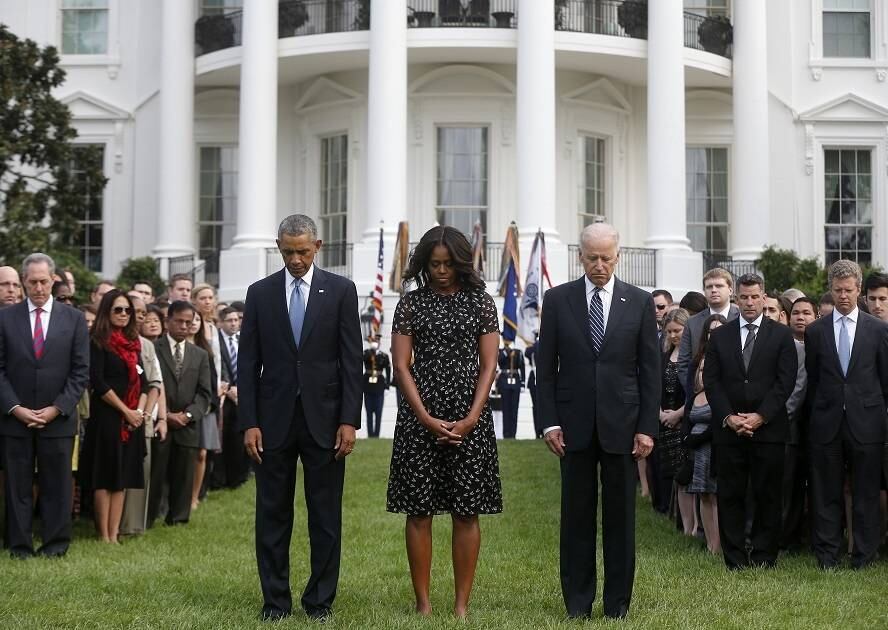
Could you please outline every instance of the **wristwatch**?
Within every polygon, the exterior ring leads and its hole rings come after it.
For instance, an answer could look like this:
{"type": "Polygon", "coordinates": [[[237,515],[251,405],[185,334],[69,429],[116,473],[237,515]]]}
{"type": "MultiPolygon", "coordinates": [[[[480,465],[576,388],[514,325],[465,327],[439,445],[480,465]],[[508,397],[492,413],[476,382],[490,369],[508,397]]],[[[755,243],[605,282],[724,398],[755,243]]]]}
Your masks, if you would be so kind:
{"type": "Polygon", "coordinates": [[[186,411],[185,414],[189,421],[193,420],[193,416],[191,412],[186,411]]]}

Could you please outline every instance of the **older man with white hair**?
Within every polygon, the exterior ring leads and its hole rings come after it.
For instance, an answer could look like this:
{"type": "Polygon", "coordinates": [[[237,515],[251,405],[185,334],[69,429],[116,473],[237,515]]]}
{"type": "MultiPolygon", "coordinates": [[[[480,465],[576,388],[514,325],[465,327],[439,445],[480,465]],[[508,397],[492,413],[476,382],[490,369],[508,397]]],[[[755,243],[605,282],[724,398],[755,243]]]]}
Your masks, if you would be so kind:
{"type": "Polygon", "coordinates": [[[614,272],[619,260],[619,233],[611,226],[603,223],[588,226],[581,233],[579,258],[585,273],[580,279],[556,287],[547,292],[540,334],[537,364],[537,394],[547,447],[561,460],[562,492],[560,567],[563,596],[569,617],[589,618],[596,593],[596,558],[598,471],[600,465],[604,551],[604,616],[620,619],[628,614],[634,579],[635,551],[635,461],[650,454],[658,427],[661,383],[660,359],[654,303],[651,294],[616,278],[614,272]]]}

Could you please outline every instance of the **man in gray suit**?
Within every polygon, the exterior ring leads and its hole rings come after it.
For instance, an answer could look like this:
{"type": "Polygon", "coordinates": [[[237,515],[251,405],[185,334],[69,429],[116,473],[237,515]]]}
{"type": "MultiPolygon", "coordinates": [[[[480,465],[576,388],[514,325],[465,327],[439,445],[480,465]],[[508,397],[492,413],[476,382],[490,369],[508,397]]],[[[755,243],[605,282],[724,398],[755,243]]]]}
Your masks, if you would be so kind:
{"type": "Polygon", "coordinates": [[[661,383],[660,356],[654,303],[650,294],[613,276],[619,257],[619,234],[608,224],[593,224],[584,229],[580,241],[580,260],[585,272],[583,278],[555,287],[547,293],[541,327],[537,362],[538,396],[547,447],[560,458],[562,475],[560,569],[563,596],[569,617],[588,618],[596,595],[596,550],[598,471],[600,465],[604,559],[603,609],[606,617],[621,618],[628,614],[634,581],[636,461],[650,454],[658,425],[661,383]]]}
{"type": "Polygon", "coordinates": [[[155,345],[161,366],[167,407],[166,423],[168,430],[167,439],[156,440],[151,453],[151,477],[148,510],[148,527],[159,516],[163,485],[166,481],[169,485],[166,521],[167,525],[187,523],[190,517],[193,480],[199,442],[201,422],[210,405],[211,393],[209,357],[206,351],[186,341],[190,324],[194,317],[195,309],[189,302],[177,301],[169,305],[167,321],[168,334],[157,340],[155,345]]]}
{"type": "Polygon", "coordinates": [[[689,319],[681,340],[679,349],[678,368],[679,381],[685,388],[691,362],[697,353],[702,336],[703,326],[707,318],[713,314],[721,314],[730,322],[739,316],[739,308],[730,302],[733,291],[733,277],[727,270],[717,267],[705,272],[703,279],[704,294],[709,307],[689,319]]]}
{"type": "Polygon", "coordinates": [[[4,414],[0,419],[0,433],[3,437],[2,457],[6,471],[5,487],[6,503],[6,541],[12,557],[25,558],[34,555],[32,539],[33,491],[35,459],[38,471],[42,545],[37,553],[46,556],[60,556],[66,554],[71,538],[71,513],[72,497],[71,466],[74,437],[77,425],[76,406],[89,380],[89,341],[85,318],[77,310],[53,300],[51,293],[55,264],[49,256],[35,252],[23,261],[22,274],[28,298],[23,302],[0,310],[0,409],[4,414]]]}

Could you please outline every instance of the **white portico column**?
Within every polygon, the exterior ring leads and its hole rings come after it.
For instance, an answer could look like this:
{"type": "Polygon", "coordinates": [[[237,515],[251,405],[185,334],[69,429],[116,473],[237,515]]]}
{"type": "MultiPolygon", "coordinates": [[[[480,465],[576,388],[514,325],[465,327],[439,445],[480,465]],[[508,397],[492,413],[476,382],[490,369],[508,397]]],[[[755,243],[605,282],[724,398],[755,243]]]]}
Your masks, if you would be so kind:
{"type": "Polygon", "coordinates": [[[164,277],[168,271],[168,258],[192,254],[195,250],[193,229],[182,229],[196,225],[193,189],[194,179],[194,145],[193,128],[194,104],[194,3],[177,0],[163,0],[162,11],[161,84],[160,95],[159,182],[157,224],[157,244],[152,253],[165,261],[162,270],[164,277]]]}
{"type": "Polygon", "coordinates": [[[522,268],[517,271],[523,279],[533,239],[539,228],[545,233],[549,273],[556,284],[567,280],[567,245],[561,242],[556,226],[556,104],[554,3],[537,0],[519,0],[518,7],[516,114],[517,216],[507,218],[515,218],[519,229],[522,268]]]}
{"type": "MultiPolygon", "coordinates": [[[[353,278],[358,288],[359,295],[367,295],[375,280],[381,222],[384,229],[384,263],[386,270],[390,269],[398,223],[407,219],[407,37],[406,6],[403,1],[370,2],[371,17],[370,26],[368,87],[366,211],[361,240],[355,244],[353,252],[353,278]]],[[[417,240],[422,235],[415,233],[411,237],[417,240]]]]}
{"type": "Polygon", "coordinates": [[[648,4],[647,136],[648,202],[648,234],[646,246],[657,250],[657,283],[659,287],[682,290],[696,289],[701,273],[701,256],[691,251],[686,227],[685,136],[684,21],[682,0],[659,0],[648,4]]]}
{"type": "Polygon", "coordinates": [[[770,242],[770,225],[769,206],[770,194],[768,97],[767,32],[765,0],[746,0],[733,3],[733,79],[734,143],[731,216],[730,253],[734,259],[755,260],[766,244],[770,242]]]}
{"type": "Polygon", "coordinates": [[[238,194],[237,226],[232,248],[222,252],[220,260],[220,298],[226,299],[245,295],[248,285],[266,275],[266,248],[275,247],[277,224],[277,176],[278,76],[278,3],[265,0],[245,0],[243,8],[242,57],[239,113],[238,194]]]}

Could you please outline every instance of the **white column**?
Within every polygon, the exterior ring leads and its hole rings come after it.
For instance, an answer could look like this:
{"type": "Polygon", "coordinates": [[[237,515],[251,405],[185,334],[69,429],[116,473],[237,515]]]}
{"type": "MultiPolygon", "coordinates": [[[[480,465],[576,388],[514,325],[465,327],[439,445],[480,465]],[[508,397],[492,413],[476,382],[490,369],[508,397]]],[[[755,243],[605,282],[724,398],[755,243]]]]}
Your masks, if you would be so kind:
{"type": "Polygon", "coordinates": [[[556,115],[554,24],[554,3],[543,0],[519,0],[518,23],[516,127],[517,175],[517,222],[522,238],[532,238],[538,229],[557,237],[555,228],[556,206],[556,115]]]}
{"type": "Polygon", "coordinates": [[[275,246],[277,223],[277,176],[278,90],[278,3],[267,0],[245,0],[243,8],[242,54],[239,114],[238,195],[238,212],[235,236],[231,248],[220,253],[220,299],[232,299],[243,298],[249,285],[273,270],[267,269],[266,248],[275,246]]]}
{"type": "Polygon", "coordinates": [[[767,28],[765,0],[744,0],[733,4],[733,91],[734,125],[733,176],[730,186],[732,191],[730,253],[736,259],[753,260],[757,258],[766,244],[770,242],[770,225],[769,208],[770,202],[768,75],[767,54],[767,28]]]}
{"type": "MultiPolygon", "coordinates": [[[[365,218],[354,217],[357,225],[363,225],[363,230],[353,248],[352,264],[353,276],[360,297],[366,296],[372,289],[376,273],[380,225],[384,230],[384,263],[386,271],[390,270],[398,223],[407,219],[407,40],[406,4],[401,0],[370,2],[371,12],[369,46],[366,166],[366,205],[365,218]]],[[[414,231],[411,237],[416,240],[421,236],[412,225],[414,231]]]]}
{"type": "MultiPolygon", "coordinates": [[[[367,147],[367,204],[364,240],[373,243],[378,249],[378,229],[383,221],[386,235],[395,235],[399,221],[407,219],[407,44],[406,5],[402,0],[371,2],[369,54],[367,147]]],[[[370,266],[375,270],[375,262],[370,266]]]]}
{"type": "Polygon", "coordinates": [[[657,250],[657,286],[680,291],[698,287],[702,264],[701,255],[691,251],[686,224],[685,133],[684,17],[682,0],[659,0],[648,3],[647,136],[647,200],[648,234],[646,246],[657,250]]]}
{"type": "Polygon", "coordinates": [[[261,248],[274,246],[276,226],[278,89],[278,3],[265,0],[245,0],[243,11],[243,26],[239,126],[239,185],[237,232],[233,240],[233,248],[261,248]]]}
{"type": "Polygon", "coordinates": [[[194,140],[193,133],[194,99],[194,3],[177,0],[163,0],[162,11],[161,80],[160,95],[159,181],[157,222],[157,242],[153,255],[164,258],[193,254],[195,250],[195,229],[196,217],[194,193],[194,140]]]}

